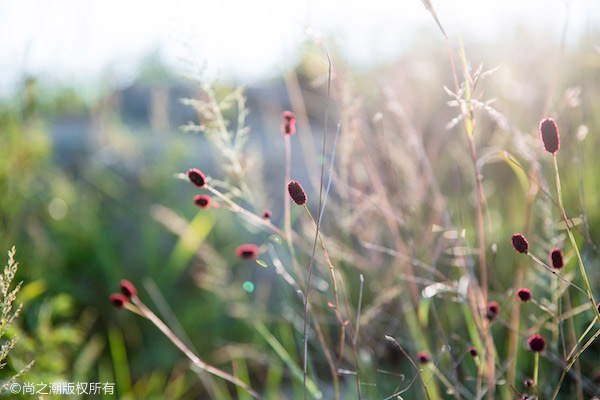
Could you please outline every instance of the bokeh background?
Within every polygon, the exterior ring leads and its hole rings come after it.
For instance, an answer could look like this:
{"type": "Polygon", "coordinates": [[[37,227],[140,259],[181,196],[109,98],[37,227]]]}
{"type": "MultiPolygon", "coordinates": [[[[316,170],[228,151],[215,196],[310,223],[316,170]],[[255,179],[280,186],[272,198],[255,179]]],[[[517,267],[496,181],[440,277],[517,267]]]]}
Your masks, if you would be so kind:
{"type": "MultiPolygon", "coordinates": [[[[421,232],[432,232],[429,191],[420,184],[425,166],[404,148],[411,128],[421,139],[455,228],[474,227],[471,175],[463,132],[446,126],[458,114],[443,87],[454,88],[448,49],[454,52],[457,64],[459,37],[473,69],[496,70],[479,85],[482,101],[493,99],[494,112],[483,111],[476,130],[489,204],[490,244],[497,243],[499,254],[510,251],[509,236],[523,227],[525,194],[512,168],[497,160],[497,150],[507,150],[528,166],[538,163],[536,124],[547,114],[558,120],[562,134],[565,196],[573,215],[581,215],[590,238],[598,238],[597,182],[600,120],[600,8],[596,1],[460,1],[432,3],[448,35],[447,41],[421,1],[200,1],[2,1],[0,10],[0,249],[16,246],[24,309],[15,328],[22,338],[9,359],[9,373],[36,359],[27,380],[48,382],[57,380],[115,382],[117,398],[226,398],[225,385],[190,371],[187,361],[155,328],[135,315],[116,311],[107,300],[123,277],[136,283],[148,303],[204,358],[227,369],[232,359],[267,390],[292,399],[299,392],[281,361],[272,360],[265,339],[248,322],[257,306],[277,324],[277,335],[298,361],[302,339],[294,329],[293,306],[281,306],[274,300],[297,301],[270,270],[235,258],[234,248],[241,243],[266,243],[270,238],[223,208],[199,212],[190,200],[196,191],[176,176],[193,166],[218,179],[227,180],[220,156],[207,138],[180,129],[190,122],[199,123],[195,110],[180,99],[203,97],[202,84],[211,84],[220,99],[239,86],[245,87],[249,134],[245,154],[254,194],[253,210],[272,209],[274,223],[282,226],[283,144],[279,130],[281,112],[290,108],[304,116],[293,139],[293,178],[305,182],[309,194],[317,195],[327,88],[327,50],[331,54],[334,72],[328,126],[330,133],[349,115],[361,115],[365,129],[377,138],[366,143],[392,197],[397,195],[408,220],[402,233],[416,241],[414,258],[427,259],[430,249],[418,243],[421,232]],[[267,372],[265,360],[279,364],[282,377],[267,372]],[[254,291],[244,290],[243,282],[253,282],[254,291]],[[299,138],[311,130],[311,141],[299,138]]],[[[374,303],[385,284],[383,266],[392,264],[387,254],[372,258],[357,237],[385,244],[386,237],[363,218],[341,218],[370,209],[366,200],[350,210],[337,203],[350,195],[341,182],[329,207],[340,210],[340,225],[330,225],[336,248],[355,247],[357,261],[349,268],[348,298],[356,299],[358,272],[368,275],[365,304],[374,303]]],[[[531,243],[539,243],[543,255],[559,220],[546,199],[534,211],[531,243]]],[[[341,132],[339,181],[352,174],[365,195],[371,193],[361,162],[355,162],[341,132]]],[[[498,269],[491,272],[497,294],[511,293],[513,255],[498,259],[498,269]]],[[[381,368],[390,369],[401,357],[380,336],[367,339],[381,368]]],[[[402,328],[394,321],[397,305],[378,308],[380,331],[402,336],[402,328]]],[[[594,393],[591,374],[600,367],[591,355],[584,380],[588,393],[594,393]]],[[[378,386],[380,398],[394,390],[395,382],[378,386]]],[[[467,242],[476,245],[473,229],[467,231],[467,242]]],[[[443,320],[452,340],[453,323],[443,320]]],[[[235,108],[224,115],[235,121],[235,108]]]]}

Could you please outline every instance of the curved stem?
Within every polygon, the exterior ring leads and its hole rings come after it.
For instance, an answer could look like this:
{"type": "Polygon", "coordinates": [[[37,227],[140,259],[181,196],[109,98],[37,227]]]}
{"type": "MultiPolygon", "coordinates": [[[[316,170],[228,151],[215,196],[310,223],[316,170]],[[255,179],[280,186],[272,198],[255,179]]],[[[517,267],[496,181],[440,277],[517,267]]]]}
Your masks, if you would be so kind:
{"type": "Polygon", "coordinates": [[[138,314],[143,316],[149,320],[177,347],[192,361],[195,366],[211,374],[226,380],[246,391],[256,399],[262,399],[262,397],[245,383],[238,378],[222,370],[212,366],[204,362],[197,356],[171,331],[166,324],[155,315],[137,296],[133,296],[130,300],[136,305],[140,312],[138,314]]]}

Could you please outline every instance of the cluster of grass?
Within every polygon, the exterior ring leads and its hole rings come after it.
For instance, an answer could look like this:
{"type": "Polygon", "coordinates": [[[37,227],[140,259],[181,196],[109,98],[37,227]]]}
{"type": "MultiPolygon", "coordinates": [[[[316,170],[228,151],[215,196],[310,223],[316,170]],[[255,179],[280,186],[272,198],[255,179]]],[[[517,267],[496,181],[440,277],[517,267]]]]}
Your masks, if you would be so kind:
{"type": "Polygon", "coordinates": [[[118,398],[433,398],[591,398],[598,395],[598,324],[594,301],[599,301],[597,181],[600,89],[597,50],[585,39],[574,51],[551,47],[520,53],[498,47],[488,53],[475,44],[440,41],[433,49],[416,48],[404,59],[366,75],[356,75],[335,53],[330,64],[323,48],[308,49],[302,65],[283,78],[289,99],[269,98],[258,104],[243,90],[202,83],[198,94],[181,102],[197,113],[197,120],[172,129],[168,138],[150,128],[127,125],[110,95],[91,106],[68,93],[52,102],[36,104],[31,80],[27,84],[23,103],[1,113],[0,177],[0,244],[17,243],[25,268],[21,302],[25,305],[19,345],[11,353],[13,374],[35,358],[36,366],[19,379],[115,382],[118,398]],[[51,125],[63,115],[92,117],[81,149],[65,156],[53,141],[51,125]],[[540,139],[539,123],[549,116],[557,123],[561,148],[549,155],[540,139]],[[113,311],[107,298],[123,277],[122,295],[112,297],[113,304],[141,315],[113,311]],[[511,239],[516,232],[526,237],[528,257],[515,251],[511,239]],[[556,269],[548,254],[559,248],[565,266],[556,269]],[[248,129],[246,123],[259,114],[264,132],[248,129]],[[546,347],[542,350],[535,335],[542,335],[546,347]]]}
{"type": "MultiPolygon", "coordinates": [[[[200,172],[206,167],[200,158],[181,178],[204,192],[188,199],[200,208],[198,216],[215,214],[215,230],[226,212],[237,216],[239,225],[254,237],[252,243],[237,242],[229,246],[200,247],[197,281],[202,288],[226,303],[228,315],[248,325],[249,335],[215,350],[222,365],[231,362],[233,376],[202,362],[199,368],[234,383],[239,397],[378,398],[586,398],[597,394],[598,280],[593,265],[599,254],[594,242],[594,184],[595,158],[593,105],[597,100],[595,93],[567,87],[562,97],[556,86],[545,93],[542,116],[517,114],[518,123],[502,109],[516,102],[500,95],[494,102],[488,92],[501,91],[494,83],[494,71],[471,67],[462,44],[448,50],[449,81],[438,92],[447,98],[445,107],[419,116],[429,92],[409,89],[412,82],[401,82],[400,89],[385,85],[387,76],[412,65],[400,65],[376,76],[376,100],[365,104],[350,73],[337,64],[321,70],[324,127],[318,135],[323,141],[320,164],[305,167],[316,172],[298,184],[299,160],[317,149],[294,139],[305,134],[313,141],[303,97],[292,89],[297,79],[293,72],[287,80],[294,113],[286,111],[269,134],[281,143],[283,164],[272,185],[283,189],[278,215],[266,213],[252,182],[261,171],[248,166],[244,146],[248,133],[243,123],[247,113],[241,90],[219,99],[210,85],[203,85],[201,98],[184,101],[197,111],[201,125],[189,124],[184,130],[203,133],[219,152],[223,179],[200,172]],[[220,264],[214,257],[235,255],[245,261],[242,268],[220,264]],[[559,123],[561,148],[558,152],[558,130],[553,119],[541,119],[551,115],[559,123]],[[517,253],[530,254],[530,261],[517,253]]],[[[221,380],[204,376],[207,392],[215,398],[229,398],[221,380]]],[[[179,230],[181,244],[196,241],[191,230],[179,230]]],[[[197,355],[185,353],[198,367],[197,355]]],[[[125,296],[116,305],[130,304],[125,296]]],[[[130,307],[139,306],[137,295],[130,307]]]]}

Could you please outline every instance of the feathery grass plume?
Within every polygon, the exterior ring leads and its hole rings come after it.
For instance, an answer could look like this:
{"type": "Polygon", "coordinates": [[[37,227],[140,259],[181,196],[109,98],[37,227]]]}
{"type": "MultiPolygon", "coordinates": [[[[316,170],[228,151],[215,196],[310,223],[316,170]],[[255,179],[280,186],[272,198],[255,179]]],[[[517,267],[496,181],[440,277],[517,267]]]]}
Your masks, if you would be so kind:
{"type": "Polygon", "coordinates": [[[528,302],[531,298],[532,296],[530,290],[526,288],[521,288],[517,290],[517,295],[522,302],[528,302]]]}
{"type": "Polygon", "coordinates": [[[526,239],[522,234],[518,233],[517,233],[512,236],[511,240],[512,244],[516,251],[522,254],[527,254],[528,252],[528,243],[526,239]]]}
{"type": "Polygon", "coordinates": [[[194,198],[194,202],[196,206],[202,209],[206,209],[210,207],[211,203],[211,198],[210,196],[205,194],[200,194],[202,195],[196,195],[194,198]]]}
{"type": "Polygon", "coordinates": [[[294,202],[298,205],[303,205],[307,202],[307,197],[305,192],[301,185],[296,181],[291,180],[288,184],[288,190],[291,197],[294,202]]]}
{"type": "Polygon", "coordinates": [[[262,216],[265,219],[270,220],[272,216],[272,212],[268,209],[263,211],[262,216]]]}
{"type": "Polygon", "coordinates": [[[284,111],[282,114],[283,122],[281,126],[281,130],[285,135],[289,135],[289,136],[293,135],[296,131],[295,125],[296,121],[294,113],[290,111],[284,111]]]}
{"type": "Polygon", "coordinates": [[[199,188],[200,188],[204,187],[205,183],[205,175],[199,170],[195,168],[192,168],[187,171],[187,175],[189,179],[193,184],[199,188]]]}
{"type": "Polygon", "coordinates": [[[487,306],[486,315],[487,318],[491,321],[493,321],[498,315],[500,311],[500,306],[498,302],[494,301],[490,301],[487,306]]]}
{"type": "Polygon", "coordinates": [[[546,151],[552,154],[556,154],[560,147],[560,141],[558,129],[557,125],[554,120],[550,118],[546,118],[540,122],[539,126],[540,136],[546,151]]]}
{"type": "Polygon", "coordinates": [[[126,295],[118,293],[114,293],[110,295],[109,299],[113,306],[119,309],[124,308],[125,304],[129,302],[129,298],[126,295]]]}
{"type": "Polygon", "coordinates": [[[477,350],[475,346],[471,346],[468,350],[468,352],[472,357],[476,357],[478,354],[477,350]]]}
{"type": "Polygon", "coordinates": [[[424,351],[420,351],[419,353],[418,351],[417,357],[418,361],[422,364],[425,364],[431,361],[431,357],[430,354],[424,351]]]}
{"type": "Polygon", "coordinates": [[[528,340],[528,345],[531,351],[539,353],[543,351],[546,347],[545,343],[545,339],[540,335],[536,334],[531,336],[528,340]]]}
{"type": "Polygon", "coordinates": [[[119,284],[122,293],[129,299],[133,297],[137,296],[137,290],[135,286],[129,281],[125,279],[122,279],[119,284]]]}
{"type": "Polygon", "coordinates": [[[236,256],[240,258],[241,259],[255,259],[257,258],[259,254],[259,250],[257,245],[253,244],[245,244],[238,246],[235,251],[236,256]]]}
{"type": "Polygon", "coordinates": [[[563,255],[562,251],[557,248],[555,248],[550,251],[550,258],[552,266],[556,269],[560,269],[564,266],[563,255]]]}
{"type": "MultiPolygon", "coordinates": [[[[10,290],[13,279],[17,272],[19,264],[13,259],[16,252],[14,245],[8,252],[8,262],[5,266],[2,274],[0,274],[0,292],[2,296],[1,301],[2,309],[0,323],[0,337],[5,336],[8,329],[11,325],[13,321],[19,314],[22,308],[22,304],[19,304],[16,310],[11,314],[12,307],[17,295],[21,288],[22,282],[18,283],[14,289],[10,290]]],[[[14,334],[11,338],[4,342],[0,348],[0,369],[6,365],[6,360],[9,353],[15,346],[18,341],[18,336],[14,334]]],[[[29,370],[35,361],[32,361],[9,379],[1,384],[0,389],[0,394],[5,393],[11,389],[11,386],[17,378],[29,370]]]]}

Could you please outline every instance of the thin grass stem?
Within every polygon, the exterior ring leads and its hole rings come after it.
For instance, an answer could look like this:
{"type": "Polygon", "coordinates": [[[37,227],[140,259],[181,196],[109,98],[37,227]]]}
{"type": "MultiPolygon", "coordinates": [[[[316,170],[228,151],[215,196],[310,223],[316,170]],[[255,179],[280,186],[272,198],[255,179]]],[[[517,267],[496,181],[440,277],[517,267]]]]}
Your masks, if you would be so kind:
{"type": "MultiPolygon", "coordinates": [[[[258,399],[263,399],[260,395],[245,383],[238,378],[222,370],[204,362],[189,349],[169,328],[163,321],[159,318],[136,296],[132,296],[131,300],[139,310],[138,314],[148,319],[177,347],[190,359],[195,366],[211,374],[226,380],[231,383],[243,389],[255,398],[258,399]]],[[[132,310],[129,306],[128,310],[132,310]]]]}

